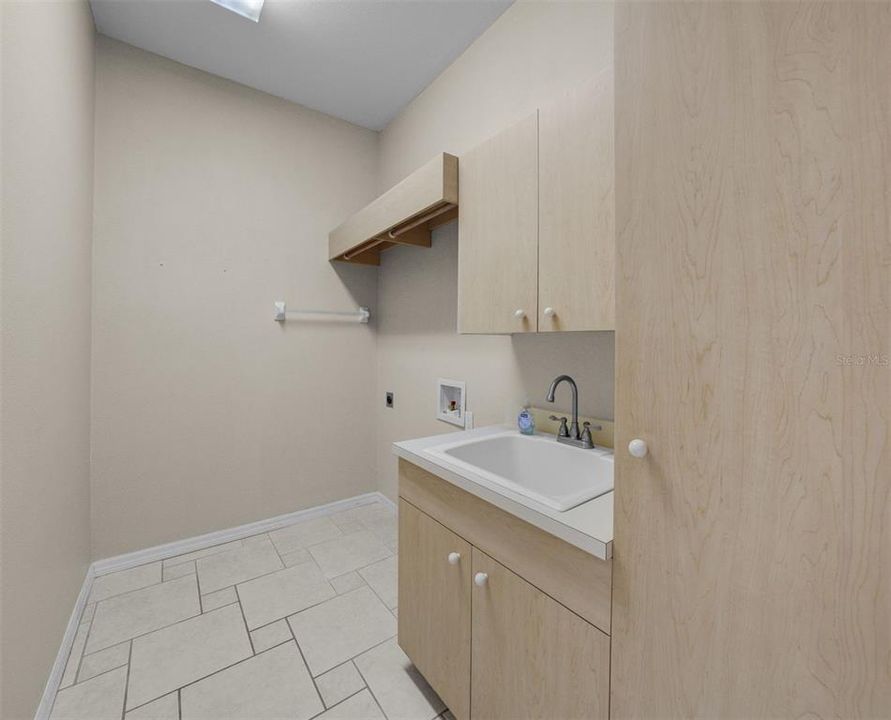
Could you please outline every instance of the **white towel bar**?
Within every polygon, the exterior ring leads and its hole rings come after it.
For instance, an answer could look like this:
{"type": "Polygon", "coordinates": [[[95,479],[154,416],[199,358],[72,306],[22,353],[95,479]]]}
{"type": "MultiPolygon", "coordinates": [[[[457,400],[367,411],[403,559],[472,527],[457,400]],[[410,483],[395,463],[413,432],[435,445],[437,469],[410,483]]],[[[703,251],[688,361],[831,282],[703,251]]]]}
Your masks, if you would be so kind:
{"type": "Polygon", "coordinates": [[[274,320],[277,322],[283,322],[289,319],[300,319],[296,316],[315,315],[348,319],[365,324],[369,323],[370,315],[370,310],[366,307],[361,307],[356,311],[349,312],[305,309],[288,310],[284,301],[275,301],[274,320]]]}

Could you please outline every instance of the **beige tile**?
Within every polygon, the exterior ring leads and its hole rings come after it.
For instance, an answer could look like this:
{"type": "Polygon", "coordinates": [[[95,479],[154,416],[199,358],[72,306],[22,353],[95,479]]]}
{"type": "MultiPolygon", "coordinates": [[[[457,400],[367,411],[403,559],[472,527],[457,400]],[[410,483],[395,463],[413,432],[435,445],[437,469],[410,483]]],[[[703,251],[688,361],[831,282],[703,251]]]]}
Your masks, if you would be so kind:
{"type": "Polygon", "coordinates": [[[412,664],[393,639],[374,648],[356,658],[355,664],[389,720],[434,720],[445,708],[444,704],[412,664]]]}
{"type": "Polygon", "coordinates": [[[242,542],[243,546],[247,546],[259,544],[264,544],[270,539],[268,533],[263,533],[255,535],[243,539],[242,542]]]}
{"type": "Polygon", "coordinates": [[[300,549],[287,553],[282,553],[281,558],[286,567],[290,567],[312,561],[312,557],[306,549],[300,549]]]}
{"type": "Polygon", "coordinates": [[[76,633],[66,664],[65,670],[60,684],[60,688],[64,688],[74,684],[76,680],[79,666],[87,642],[90,625],[89,622],[81,622],[76,633]]]}
{"type": "Polygon", "coordinates": [[[88,654],[118,644],[126,640],[155,630],[198,614],[200,610],[195,575],[181,578],[110,598],[98,604],[86,648],[88,654]]]}
{"type": "Polygon", "coordinates": [[[121,720],[127,674],[126,668],[120,668],[101,675],[58,692],[50,717],[51,720],[121,720]]]}
{"type": "Polygon", "coordinates": [[[313,675],[317,676],[337,666],[350,658],[395,635],[396,631],[396,622],[392,615],[368,587],[364,587],[334,598],[288,618],[293,633],[302,650],[313,675]]]}
{"type": "Polygon", "coordinates": [[[82,682],[109,670],[126,665],[129,661],[130,641],[114,646],[83,657],[78,675],[78,682],[82,682]]]}
{"type": "Polygon", "coordinates": [[[173,692],[158,699],[141,706],[126,713],[125,720],[179,720],[179,698],[177,692],[173,692]]]}
{"type": "Polygon", "coordinates": [[[367,689],[365,689],[353,696],[328,710],[317,718],[319,720],[386,720],[376,702],[367,689]]]}
{"type": "Polygon", "coordinates": [[[355,517],[352,510],[346,510],[329,516],[332,522],[345,534],[361,531],[366,529],[364,525],[355,517]]]}
{"type": "Polygon", "coordinates": [[[320,542],[341,536],[341,532],[328,516],[322,516],[301,521],[293,525],[270,532],[269,535],[280,553],[287,553],[316,544],[320,542]]]}
{"type": "Polygon", "coordinates": [[[249,628],[253,629],[300,611],[334,596],[335,592],[314,563],[310,562],[273,573],[242,584],[238,585],[238,593],[247,623],[249,628]]]}
{"type": "Polygon", "coordinates": [[[445,710],[442,714],[441,716],[443,720],[455,720],[455,716],[449,710],[445,710]]]}
{"type": "Polygon", "coordinates": [[[394,556],[376,563],[357,571],[388,607],[392,609],[398,605],[397,560],[394,556]]]}
{"type": "Polygon", "coordinates": [[[197,569],[202,592],[209,593],[225,587],[237,584],[283,568],[277,552],[267,537],[261,541],[198,560],[197,569]]]}
{"type": "Polygon", "coordinates": [[[237,593],[234,587],[228,587],[202,596],[202,608],[204,612],[208,612],[223,606],[234,603],[238,601],[237,593]]]}
{"type": "Polygon", "coordinates": [[[240,609],[237,605],[230,605],[135,639],[132,647],[127,707],[132,708],[152,700],[246,658],[253,654],[240,609]]]}
{"type": "Polygon", "coordinates": [[[332,579],[329,581],[338,594],[344,594],[360,587],[365,584],[364,580],[355,572],[350,572],[332,579]]]}
{"type": "Polygon", "coordinates": [[[363,520],[363,524],[370,530],[376,534],[385,544],[391,544],[396,542],[398,538],[398,523],[395,515],[389,514],[384,516],[371,518],[363,520]]]}
{"type": "Polygon", "coordinates": [[[316,679],[316,683],[326,707],[331,707],[362,689],[366,685],[351,660],[323,674],[316,679]]]}
{"type": "Polygon", "coordinates": [[[196,574],[196,568],[195,561],[188,561],[183,563],[163,568],[163,580],[168,581],[191,574],[196,574]]]}
{"type": "Polygon", "coordinates": [[[251,638],[255,653],[260,653],[272,647],[293,639],[291,632],[286,620],[282,619],[251,631],[251,638]]]}
{"type": "Polygon", "coordinates": [[[294,641],[273,648],[186,687],[181,690],[182,720],[243,720],[247,718],[291,718],[295,720],[306,720],[321,712],[324,708],[294,641]]]}
{"type": "Polygon", "coordinates": [[[188,553],[163,560],[163,565],[165,569],[182,563],[196,560],[236,549],[242,546],[242,540],[235,540],[188,553]]]}
{"type": "Polygon", "coordinates": [[[392,555],[378,537],[370,531],[361,531],[315,545],[308,549],[326,577],[332,578],[360,568],[392,555]]]}
{"type": "Polygon", "coordinates": [[[161,562],[157,562],[129,569],[100,576],[94,579],[89,599],[90,602],[97,602],[121,594],[162,582],[161,562]]]}

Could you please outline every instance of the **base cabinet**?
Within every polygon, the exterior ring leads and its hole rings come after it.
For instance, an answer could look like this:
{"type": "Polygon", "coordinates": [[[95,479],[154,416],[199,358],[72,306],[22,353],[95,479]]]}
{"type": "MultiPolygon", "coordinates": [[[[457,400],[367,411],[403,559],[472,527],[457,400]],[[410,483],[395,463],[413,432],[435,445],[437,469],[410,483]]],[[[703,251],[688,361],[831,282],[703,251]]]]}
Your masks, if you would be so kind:
{"type": "Polygon", "coordinates": [[[467,542],[404,500],[399,501],[399,588],[398,639],[401,647],[440,696],[458,720],[466,720],[470,715],[471,611],[471,576],[472,548],[467,542]]]}
{"type": "Polygon", "coordinates": [[[608,718],[610,654],[610,635],[582,617],[581,611],[600,619],[603,613],[569,606],[554,597],[579,597],[583,590],[566,593],[566,585],[577,584],[595,597],[609,597],[609,564],[586,555],[589,562],[603,563],[607,572],[603,581],[579,560],[576,576],[548,575],[537,564],[553,567],[573,546],[554,546],[555,538],[535,528],[547,553],[535,556],[533,528],[415,466],[400,461],[398,643],[458,720],[596,720],[608,718]],[[521,563],[506,549],[526,543],[521,563]]]}
{"type": "Polygon", "coordinates": [[[604,718],[608,717],[609,661],[609,637],[478,549],[473,547],[473,573],[484,582],[473,587],[472,610],[472,643],[471,716],[476,719],[536,718],[542,720],[604,718]]]}

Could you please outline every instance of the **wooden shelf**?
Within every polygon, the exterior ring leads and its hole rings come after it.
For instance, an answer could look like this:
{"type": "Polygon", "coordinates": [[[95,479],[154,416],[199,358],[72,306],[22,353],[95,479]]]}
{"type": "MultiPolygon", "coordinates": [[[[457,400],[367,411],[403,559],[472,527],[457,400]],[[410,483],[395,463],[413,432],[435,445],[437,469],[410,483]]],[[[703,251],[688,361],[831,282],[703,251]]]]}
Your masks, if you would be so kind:
{"type": "Polygon", "coordinates": [[[396,245],[412,245],[430,248],[432,228],[457,218],[458,190],[458,158],[444,152],[427,163],[329,233],[329,259],[361,264],[380,265],[380,252],[396,245]]]}

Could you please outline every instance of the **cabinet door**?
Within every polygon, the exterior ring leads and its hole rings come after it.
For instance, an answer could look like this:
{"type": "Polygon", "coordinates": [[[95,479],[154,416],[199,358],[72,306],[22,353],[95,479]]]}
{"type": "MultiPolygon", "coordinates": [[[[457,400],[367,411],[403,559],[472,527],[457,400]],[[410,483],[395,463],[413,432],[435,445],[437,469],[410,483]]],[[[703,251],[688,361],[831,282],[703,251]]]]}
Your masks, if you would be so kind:
{"type": "Polygon", "coordinates": [[[470,690],[471,576],[472,546],[409,503],[400,499],[399,507],[398,628],[398,643],[450,709],[458,720],[469,719],[470,690]],[[451,553],[459,554],[457,560],[449,557],[451,553]]]}
{"type": "Polygon", "coordinates": [[[540,111],[539,119],[540,219],[539,248],[539,331],[613,330],[615,326],[614,276],[615,260],[613,73],[610,67],[596,79],[540,111]]]}
{"type": "Polygon", "coordinates": [[[459,236],[458,329],[459,333],[510,333],[537,331],[538,197],[538,169],[537,165],[538,119],[535,113],[461,156],[459,163],[459,236]]]}
{"type": "Polygon", "coordinates": [[[891,243],[891,92],[891,6],[887,3],[624,3],[616,4],[617,214],[616,449],[638,436],[650,449],[644,459],[616,451],[611,712],[618,718],[888,718],[891,707],[891,412],[891,243]],[[849,365],[852,355],[867,353],[886,361],[849,365]]]}
{"type": "Polygon", "coordinates": [[[523,719],[595,720],[608,717],[609,669],[609,637],[478,549],[474,548],[472,688],[471,712],[474,720],[523,719]],[[480,572],[487,576],[482,584],[477,584],[480,572]]]}

